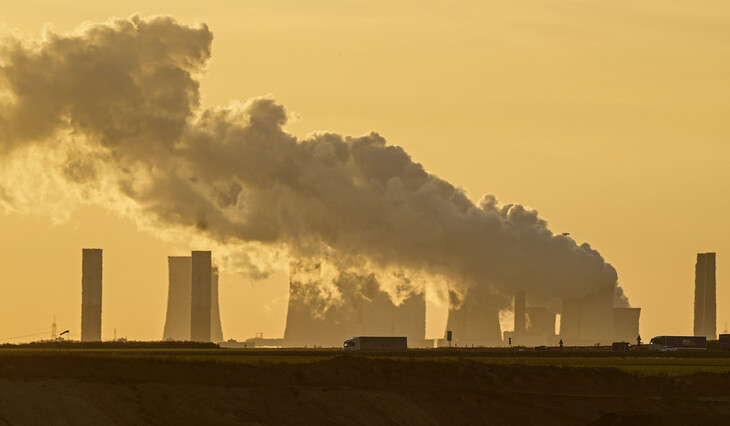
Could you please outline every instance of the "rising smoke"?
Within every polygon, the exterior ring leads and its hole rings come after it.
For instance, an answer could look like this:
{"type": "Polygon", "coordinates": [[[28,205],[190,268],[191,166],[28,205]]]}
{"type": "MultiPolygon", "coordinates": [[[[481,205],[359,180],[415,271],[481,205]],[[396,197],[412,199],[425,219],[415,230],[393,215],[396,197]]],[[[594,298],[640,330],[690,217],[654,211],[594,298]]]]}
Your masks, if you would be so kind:
{"type": "Polygon", "coordinates": [[[322,132],[300,140],[284,131],[288,112],[270,97],[253,98],[244,103],[206,109],[200,107],[199,81],[211,54],[212,34],[205,25],[186,26],[169,17],[134,18],[85,25],[69,35],[46,32],[40,41],[4,34],[0,52],[0,203],[10,211],[39,211],[53,205],[68,213],[68,203],[98,204],[133,217],[157,230],[175,230],[203,236],[227,247],[262,247],[298,258],[327,257],[341,271],[377,272],[380,283],[392,280],[418,287],[423,280],[444,280],[458,291],[474,286],[489,286],[492,292],[506,296],[522,289],[539,298],[579,296],[618,280],[615,269],[587,244],[577,245],[570,237],[553,234],[536,212],[514,204],[504,205],[488,194],[476,205],[459,189],[429,173],[398,146],[389,145],[376,133],[354,137],[322,132]]]}

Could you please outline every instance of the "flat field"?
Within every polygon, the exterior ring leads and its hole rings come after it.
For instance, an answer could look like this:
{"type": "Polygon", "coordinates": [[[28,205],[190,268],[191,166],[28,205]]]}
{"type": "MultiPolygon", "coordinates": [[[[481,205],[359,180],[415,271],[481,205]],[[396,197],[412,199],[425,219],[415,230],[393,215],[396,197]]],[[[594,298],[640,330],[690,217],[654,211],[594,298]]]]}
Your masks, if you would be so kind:
{"type": "Polygon", "coordinates": [[[717,424],[730,421],[730,354],[723,352],[682,353],[614,352],[585,349],[559,351],[455,349],[413,350],[403,353],[348,354],[338,349],[244,349],[133,347],[77,347],[12,347],[0,349],[0,424],[282,424],[577,424],[717,424]]]}

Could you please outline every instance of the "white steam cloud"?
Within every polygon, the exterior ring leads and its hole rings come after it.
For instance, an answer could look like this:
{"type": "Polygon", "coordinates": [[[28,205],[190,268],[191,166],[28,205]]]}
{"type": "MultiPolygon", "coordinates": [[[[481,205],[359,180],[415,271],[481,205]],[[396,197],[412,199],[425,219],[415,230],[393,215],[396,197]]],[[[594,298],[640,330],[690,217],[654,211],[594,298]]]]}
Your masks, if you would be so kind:
{"type": "Polygon", "coordinates": [[[241,104],[205,109],[200,106],[199,79],[211,55],[212,34],[205,25],[186,26],[169,17],[132,18],[85,25],[69,35],[47,32],[40,41],[5,34],[0,45],[0,202],[6,210],[39,213],[50,209],[59,221],[78,203],[98,204],[135,218],[154,232],[184,232],[234,249],[253,272],[265,273],[265,265],[287,258],[326,258],[339,269],[378,274],[379,282],[394,279],[411,284],[417,292],[424,276],[447,282],[457,290],[480,285],[506,297],[521,289],[541,299],[579,296],[617,281],[616,271],[589,244],[577,245],[570,237],[553,234],[538,213],[515,204],[502,205],[492,196],[485,196],[477,206],[461,190],[427,172],[400,147],[389,145],[376,133],[355,137],[320,132],[301,141],[282,129],[288,119],[285,109],[269,97],[258,97],[241,104]]]}

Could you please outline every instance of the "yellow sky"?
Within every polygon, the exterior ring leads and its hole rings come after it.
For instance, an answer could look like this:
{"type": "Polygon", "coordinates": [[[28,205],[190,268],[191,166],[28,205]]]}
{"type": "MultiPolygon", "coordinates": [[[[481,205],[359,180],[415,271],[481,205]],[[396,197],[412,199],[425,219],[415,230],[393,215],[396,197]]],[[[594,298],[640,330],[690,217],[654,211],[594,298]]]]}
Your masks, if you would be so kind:
{"type": "MultiPolygon", "coordinates": [[[[691,333],[695,253],[718,251],[718,331],[730,320],[730,286],[726,281],[730,252],[730,197],[730,143],[730,4],[726,1],[423,1],[419,3],[402,1],[130,1],[117,5],[85,0],[70,3],[38,1],[5,2],[0,10],[0,25],[39,37],[43,25],[51,22],[57,31],[69,31],[84,21],[102,21],[112,16],[171,14],[184,23],[206,22],[214,33],[213,57],[200,87],[207,107],[269,93],[301,118],[286,128],[300,137],[318,129],[357,135],[373,130],[405,149],[432,173],[466,189],[474,201],[485,193],[538,209],[556,232],[568,232],[579,242],[587,241],[614,266],[633,306],[642,307],[641,336],[691,333]]],[[[176,246],[136,230],[134,223],[98,208],[84,207],[74,212],[68,222],[54,225],[47,217],[0,216],[0,339],[45,331],[56,313],[59,327],[79,330],[81,247],[103,247],[105,262],[103,337],[110,338],[115,327],[120,335],[135,339],[155,339],[161,337],[166,299],[166,256],[184,254],[191,248],[176,246]]],[[[246,338],[260,331],[271,337],[283,334],[287,284],[281,275],[259,283],[223,272],[221,284],[222,319],[225,337],[246,338]]],[[[442,316],[432,314],[429,333],[438,336],[442,316]]]]}

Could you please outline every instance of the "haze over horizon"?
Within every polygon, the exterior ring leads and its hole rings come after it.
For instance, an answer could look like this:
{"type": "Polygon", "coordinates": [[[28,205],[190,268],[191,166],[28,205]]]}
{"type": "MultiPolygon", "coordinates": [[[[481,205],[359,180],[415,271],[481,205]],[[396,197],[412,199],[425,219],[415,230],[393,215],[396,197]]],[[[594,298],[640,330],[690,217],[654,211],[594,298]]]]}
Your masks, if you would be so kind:
{"type": "MultiPolygon", "coordinates": [[[[92,6],[55,12],[52,21],[32,12],[32,2],[0,12],[3,28],[19,30],[21,39],[36,33],[45,22],[54,22],[57,34],[66,34],[84,20],[106,21],[109,16],[165,14],[188,26],[203,21],[213,34],[211,59],[199,79],[202,109],[272,93],[290,112],[284,130],[304,141],[313,130],[358,136],[377,130],[392,145],[401,146],[428,171],[465,190],[471,204],[484,194],[535,207],[557,235],[567,231],[579,244],[586,240],[617,269],[619,281],[634,306],[642,307],[641,335],[691,334],[694,261],[696,252],[718,251],[718,331],[730,313],[723,275],[729,226],[725,220],[730,203],[721,193],[730,173],[725,166],[728,155],[726,116],[728,112],[726,76],[730,69],[729,48],[721,42],[730,30],[720,24],[730,8],[719,2],[709,2],[707,11],[688,13],[678,1],[662,9],[619,2],[611,5],[528,1],[508,5],[465,3],[444,13],[428,7],[413,11],[401,3],[379,6],[349,1],[325,11],[282,2],[267,6],[244,3],[208,13],[199,7],[181,7],[175,10],[138,5],[128,13],[117,7],[92,6]]],[[[2,241],[0,338],[46,330],[54,313],[61,327],[78,330],[80,298],[80,248],[93,246],[105,249],[103,336],[109,339],[114,328],[131,339],[160,339],[166,296],[166,256],[209,247],[211,241],[190,235],[162,240],[130,219],[129,212],[109,212],[92,205],[68,206],[64,203],[20,207],[4,201],[5,212],[0,221],[2,241]]],[[[221,270],[221,312],[225,336],[244,339],[261,330],[270,338],[282,334],[287,296],[286,274],[255,280],[256,267],[243,276],[233,267],[221,270]]],[[[444,309],[431,304],[429,337],[441,336],[444,309]]],[[[4,175],[43,173],[42,166],[36,170],[3,170],[4,175]]],[[[238,258],[219,261],[240,266],[238,258]]],[[[57,202],[51,192],[41,198],[57,202]]]]}

